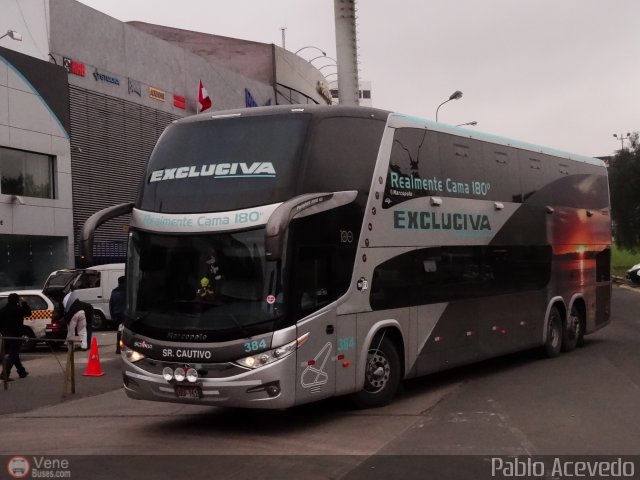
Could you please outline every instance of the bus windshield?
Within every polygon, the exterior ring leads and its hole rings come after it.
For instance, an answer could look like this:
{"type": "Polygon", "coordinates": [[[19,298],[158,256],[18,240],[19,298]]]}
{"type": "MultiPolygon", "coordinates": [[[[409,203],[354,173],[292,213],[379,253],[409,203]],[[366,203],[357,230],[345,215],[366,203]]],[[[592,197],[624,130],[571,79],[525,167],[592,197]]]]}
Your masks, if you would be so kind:
{"type": "Polygon", "coordinates": [[[155,234],[135,231],[131,235],[129,245],[127,327],[134,327],[138,333],[159,339],[194,334],[207,341],[222,341],[246,337],[272,330],[277,320],[283,319],[283,310],[281,262],[265,261],[264,248],[264,228],[246,231],[196,235],[192,236],[155,234]]]}
{"type": "Polygon", "coordinates": [[[294,196],[297,177],[301,167],[302,149],[309,120],[309,114],[213,119],[172,124],[163,133],[150,158],[144,187],[138,203],[142,210],[166,213],[190,213],[227,211],[282,202],[294,196]]]}

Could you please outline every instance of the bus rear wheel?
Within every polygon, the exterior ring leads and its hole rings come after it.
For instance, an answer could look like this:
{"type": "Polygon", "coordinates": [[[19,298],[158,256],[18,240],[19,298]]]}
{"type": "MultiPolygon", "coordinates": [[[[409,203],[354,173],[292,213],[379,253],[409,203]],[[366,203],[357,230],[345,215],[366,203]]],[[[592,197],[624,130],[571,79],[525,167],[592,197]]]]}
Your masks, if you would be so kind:
{"type": "Polygon", "coordinates": [[[400,358],[396,348],[392,341],[384,336],[381,340],[378,336],[373,341],[367,355],[367,361],[365,369],[365,380],[363,390],[353,395],[352,399],[355,405],[359,408],[374,408],[384,406],[391,402],[399,389],[401,378],[401,369],[400,358]]]}
{"type": "Polygon", "coordinates": [[[579,343],[582,343],[584,328],[584,322],[580,310],[575,305],[571,307],[571,311],[566,323],[566,327],[563,333],[562,344],[562,351],[567,352],[573,351],[579,343]]]}
{"type": "Polygon", "coordinates": [[[546,340],[541,349],[543,356],[547,358],[555,358],[560,354],[563,342],[563,322],[562,317],[558,309],[554,306],[550,311],[547,325],[546,340]]]}

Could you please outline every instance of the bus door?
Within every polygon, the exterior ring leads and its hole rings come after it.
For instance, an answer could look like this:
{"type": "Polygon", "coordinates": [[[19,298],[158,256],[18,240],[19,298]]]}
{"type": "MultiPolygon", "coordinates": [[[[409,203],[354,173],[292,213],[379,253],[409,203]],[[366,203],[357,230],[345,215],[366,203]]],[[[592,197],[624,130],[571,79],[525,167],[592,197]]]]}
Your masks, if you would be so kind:
{"type": "Polygon", "coordinates": [[[291,289],[293,314],[298,318],[298,338],[309,335],[297,351],[297,375],[296,402],[311,401],[331,396],[335,393],[336,323],[336,308],[325,309],[335,299],[332,281],[332,270],[334,247],[327,245],[299,245],[295,253],[293,280],[291,289]]]}

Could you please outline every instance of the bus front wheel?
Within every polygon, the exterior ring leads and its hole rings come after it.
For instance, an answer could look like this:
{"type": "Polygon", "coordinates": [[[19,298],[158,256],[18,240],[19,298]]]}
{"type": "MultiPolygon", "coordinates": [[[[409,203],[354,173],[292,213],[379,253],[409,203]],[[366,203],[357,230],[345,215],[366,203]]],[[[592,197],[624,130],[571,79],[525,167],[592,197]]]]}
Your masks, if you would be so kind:
{"type": "Polygon", "coordinates": [[[548,321],[546,339],[541,352],[545,358],[552,358],[556,357],[560,354],[563,342],[563,322],[562,317],[558,309],[555,306],[551,308],[548,321]]]}
{"type": "Polygon", "coordinates": [[[401,366],[399,354],[395,346],[391,340],[385,337],[381,339],[378,337],[373,340],[367,355],[367,361],[365,369],[365,380],[363,390],[353,395],[352,398],[355,405],[359,408],[374,408],[384,406],[391,402],[399,389],[401,378],[401,366]]]}

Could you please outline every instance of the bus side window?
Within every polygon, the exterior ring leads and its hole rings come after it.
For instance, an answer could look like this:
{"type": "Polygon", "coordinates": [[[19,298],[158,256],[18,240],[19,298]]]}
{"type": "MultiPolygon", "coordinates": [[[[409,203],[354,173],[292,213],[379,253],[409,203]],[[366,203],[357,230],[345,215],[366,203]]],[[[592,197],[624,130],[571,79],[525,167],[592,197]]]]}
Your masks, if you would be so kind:
{"type": "Polygon", "coordinates": [[[300,318],[337,299],[349,289],[359,234],[359,225],[362,220],[361,208],[355,202],[344,206],[294,220],[291,224],[289,241],[292,246],[293,257],[291,261],[291,284],[290,293],[294,307],[293,315],[300,318]]]}
{"type": "Polygon", "coordinates": [[[369,299],[373,310],[396,308],[409,306],[415,304],[416,282],[417,278],[416,271],[416,257],[415,250],[393,258],[377,266],[374,271],[372,279],[371,291],[369,299]]]}

